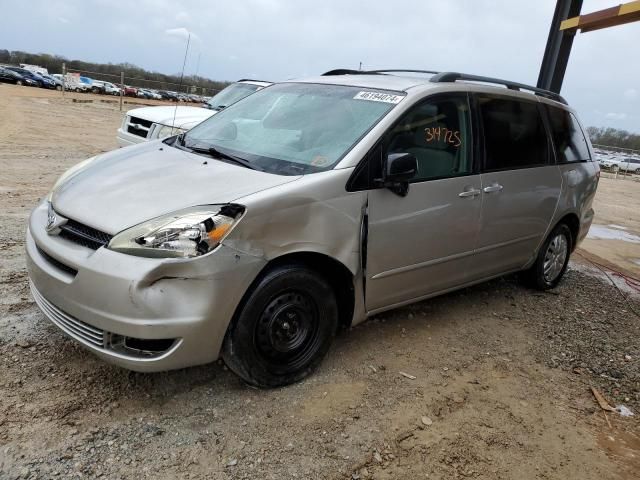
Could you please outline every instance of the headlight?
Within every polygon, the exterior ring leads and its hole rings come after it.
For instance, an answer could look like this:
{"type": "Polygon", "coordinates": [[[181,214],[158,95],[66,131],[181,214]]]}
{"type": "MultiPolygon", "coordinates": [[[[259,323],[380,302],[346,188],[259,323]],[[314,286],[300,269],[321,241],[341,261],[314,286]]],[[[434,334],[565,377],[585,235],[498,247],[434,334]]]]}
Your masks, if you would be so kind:
{"type": "Polygon", "coordinates": [[[70,168],[61,175],[54,184],[47,198],[50,203],[53,194],[57,188],[61,186],[65,182],[73,176],[88,166],[96,157],[95,156],[80,162],[70,168]]]}
{"type": "Polygon", "coordinates": [[[242,215],[244,208],[238,205],[210,205],[189,208],[164,216],[156,218],[133,227],[118,234],[108,244],[109,249],[128,254],[147,257],[194,257],[206,254],[218,246],[242,215]]]}
{"type": "Polygon", "coordinates": [[[175,127],[168,126],[162,125],[156,128],[156,138],[160,139],[164,138],[183,133],[187,130],[175,127]]]}

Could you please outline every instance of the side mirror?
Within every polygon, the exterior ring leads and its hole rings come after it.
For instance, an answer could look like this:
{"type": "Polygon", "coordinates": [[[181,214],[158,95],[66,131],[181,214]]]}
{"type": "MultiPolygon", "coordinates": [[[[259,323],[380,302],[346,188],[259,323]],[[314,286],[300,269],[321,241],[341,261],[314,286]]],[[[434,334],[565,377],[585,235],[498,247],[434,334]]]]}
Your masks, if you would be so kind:
{"type": "Polygon", "coordinates": [[[409,188],[409,182],[416,174],[418,169],[416,157],[412,154],[406,153],[393,153],[388,155],[385,163],[383,177],[383,185],[391,190],[401,196],[406,196],[409,188]]]}

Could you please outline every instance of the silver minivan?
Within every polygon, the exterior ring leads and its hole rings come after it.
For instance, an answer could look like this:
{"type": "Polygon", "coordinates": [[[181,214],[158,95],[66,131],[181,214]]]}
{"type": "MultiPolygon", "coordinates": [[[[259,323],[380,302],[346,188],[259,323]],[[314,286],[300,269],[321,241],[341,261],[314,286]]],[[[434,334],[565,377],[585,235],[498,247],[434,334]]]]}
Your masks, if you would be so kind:
{"type": "Polygon", "coordinates": [[[585,237],[593,217],[592,203],[600,174],[590,143],[576,115],[560,95],[513,82],[456,73],[334,70],[320,77],[275,84],[252,95],[178,136],[125,148],[88,159],[65,173],[30,217],[26,243],[32,295],[43,312],[61,330],[107,361],[137,371],[167,370],[211,362],[219,358],[248,383],[262,387],[284,385],[304,378],[320,363],[338,329],[359,323],[375,314],[513,272],[522,271],[532,287],[553,289],[562,277],[573,249],[585,237]]]}

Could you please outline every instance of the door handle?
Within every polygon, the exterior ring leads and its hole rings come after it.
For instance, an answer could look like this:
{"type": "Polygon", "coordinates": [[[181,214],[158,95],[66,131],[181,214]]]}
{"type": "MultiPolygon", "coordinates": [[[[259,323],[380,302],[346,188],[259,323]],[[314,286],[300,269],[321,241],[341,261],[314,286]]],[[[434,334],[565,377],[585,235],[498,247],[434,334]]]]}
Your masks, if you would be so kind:
{"type": "Polygon", "coordinates": [[[462,192],[457,195],[462,198],[470,197],[474,197],[481,194],[481,191],[477,189],[471,188],[469,188],[469,189],[462,192]]]}
{"type": "Polygon", "coordinates": [[[498,192],[502,190],[503,188],[503,186],[496,183],[486,187],[484,187],[483,191],[486,193],[498,192]]]}

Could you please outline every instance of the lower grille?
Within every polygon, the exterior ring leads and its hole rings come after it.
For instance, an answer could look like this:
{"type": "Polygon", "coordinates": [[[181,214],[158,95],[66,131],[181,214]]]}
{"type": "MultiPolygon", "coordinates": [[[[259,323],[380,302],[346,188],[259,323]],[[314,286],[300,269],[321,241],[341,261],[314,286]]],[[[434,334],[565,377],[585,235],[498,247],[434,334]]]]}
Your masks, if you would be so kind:
{"type": "Polygon", "coordinates": [[[64,238],[73,242],[94,250],[107,245],[113,237],[113,236],[103,232],[70,219],[66,223],[60,226],[60,237],[64,238]]]}
{"type": "Polygon", "coordinates": [[[63,271],[70,274],[70,275],[74,276],[78,274],[77,270],[63,263],[46,253],[46,252],[36,245],[36,248],[41,255],[50,263],[54,266],[63,271]]]}
{"type": "Polygon", "coordinates": [[[96,327],[87,324],[67,314],[54,305],[43,297],[33,284],[34,283],[30,282],[30,287],[34,300],[47,317],[58,327],[70,336],[81,342],[100,349],[104,348],[106,341],[106,335],[104,331],[96,327]]]}

